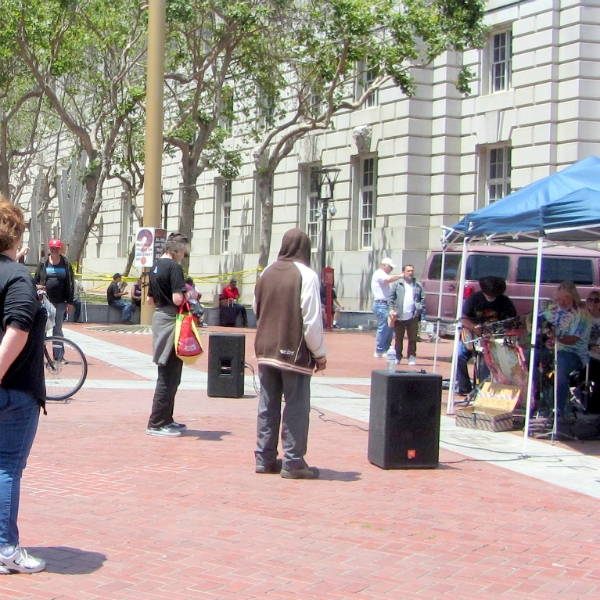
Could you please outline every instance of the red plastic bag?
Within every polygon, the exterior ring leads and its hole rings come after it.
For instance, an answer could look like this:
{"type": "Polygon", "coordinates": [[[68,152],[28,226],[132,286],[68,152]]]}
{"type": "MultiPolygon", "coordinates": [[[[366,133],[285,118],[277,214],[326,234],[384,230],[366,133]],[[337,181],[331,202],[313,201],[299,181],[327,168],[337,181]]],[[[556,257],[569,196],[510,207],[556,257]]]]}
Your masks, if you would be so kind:
{"type": "Polygon", "coordinates": [[[190,311],[190,307],[188,302],[183,302],[180,306],[176,321],[174,344],[175,348],[176,354],[185,364],[192,365],[203,352],[198,326],[198,320],[190,311]]]}

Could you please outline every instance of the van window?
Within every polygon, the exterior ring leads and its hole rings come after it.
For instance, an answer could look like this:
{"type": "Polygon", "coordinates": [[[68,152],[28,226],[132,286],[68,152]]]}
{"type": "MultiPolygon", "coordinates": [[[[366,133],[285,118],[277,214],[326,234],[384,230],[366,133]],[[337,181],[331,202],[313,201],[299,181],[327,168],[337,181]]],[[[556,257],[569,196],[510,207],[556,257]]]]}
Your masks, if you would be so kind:
{"type": "MultiPolygon", "coordinates": [[[[448,253],[445,258],[444,267],[444,281],[454,281],[457,279],[458,271],[461,259],[461,255],[448,253]]],[[[440,280],[441,265],[442,259],[442,254],[435,254],[430,264],[428,275],[428,279],[433,280],[440,280]]]]}
{"type": "MultiPolygon", "coordinates": [[[[557,284],[568,279],[578,285],[593,285],[593,264],[590,259],[542,257],[542,270],[541,283],[548,284],[557,284]]],[[[537,257],[519,257],[517,267],[517,283],[535,283],[535,276],[537,257]]]]}
{"type": "Polygon", "coordinates": [[[487,276],[495,276],[508,280],[510,259],[508,255],[492,254],[472,254],[468,256],[465,280],[478,280],[487,276]]]}

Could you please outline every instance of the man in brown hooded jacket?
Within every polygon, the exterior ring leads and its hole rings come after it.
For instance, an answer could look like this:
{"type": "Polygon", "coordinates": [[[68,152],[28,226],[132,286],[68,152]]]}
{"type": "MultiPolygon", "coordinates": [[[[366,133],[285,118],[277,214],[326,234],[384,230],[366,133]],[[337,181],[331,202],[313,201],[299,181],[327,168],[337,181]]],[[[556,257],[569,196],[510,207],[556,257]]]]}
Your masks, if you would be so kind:
{"type": "Polygon", "coordinates": [[[278,260],[263,271],[255,289],[254,308],[257,319],[255,345],[261,388],[257,426],[256,473],[281,473],[281,477],[293,479],[313,479],[319,476],[318,468],[307,465],[304,458],[307,448],[310,406],[310,383],[312,373],[324,370],[327,362],[323,334],[318,276],[310,268],[310,241],[307,235],[299,229],[291,229],[284,234],[278,260]],[[283,460],[277,458],[280,424],[282,431],[283,460]],[[285,407],[281,416],[282,394],[285,398],[285,407]]]}

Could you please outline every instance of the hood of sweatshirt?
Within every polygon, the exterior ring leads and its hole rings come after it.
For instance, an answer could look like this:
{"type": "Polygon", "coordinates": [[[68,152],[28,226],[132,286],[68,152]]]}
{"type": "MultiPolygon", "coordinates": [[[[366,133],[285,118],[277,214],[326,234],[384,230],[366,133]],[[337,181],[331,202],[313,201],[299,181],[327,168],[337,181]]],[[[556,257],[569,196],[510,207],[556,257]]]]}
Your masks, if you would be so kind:
{"type": "Polygon", "coordinates": [[[295,228],[287,231],[283,236],[281,248],[278,257],[278,261],[287,261],[298,262],[310,267],[310,255],[311,249],[310,244],[310,240],[306,233],[299,229],[295,228]]]}

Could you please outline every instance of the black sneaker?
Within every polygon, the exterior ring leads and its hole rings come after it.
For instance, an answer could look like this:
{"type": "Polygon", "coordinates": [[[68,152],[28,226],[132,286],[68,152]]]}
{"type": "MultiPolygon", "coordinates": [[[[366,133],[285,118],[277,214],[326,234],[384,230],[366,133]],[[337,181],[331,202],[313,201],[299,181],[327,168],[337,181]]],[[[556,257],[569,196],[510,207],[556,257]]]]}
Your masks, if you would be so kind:
{"type": "Polygon", "coordinates": [[[181,431],[174,428],[167,426],[163,426],[165,427],[153,428],[148,427],[145,432],[149,435],[167,437],[176,437],[181,436],[181,431]]]}
{"type": "Polygon", "coordinates": [[[320,476],[319,470],[315,467],[304,467],[299,469],[285,470],[281,469],[281,477],[289,479],[316,479],[320,476]]]}
{"type": "Polygon", "coordinates": [[[187,425],[181,423],[173,422],[171,424],[166,427],[179,431],[183,431],[187,430],[187,425]]]}
{"type": "Polygon", "coordinates": [[[255,468],[255,472],[261,474],[279,474],[282,469],[282,459],[276,459],[274,463],[270,463],[266,465],[262,464],[257,464],[255,468]]]}

